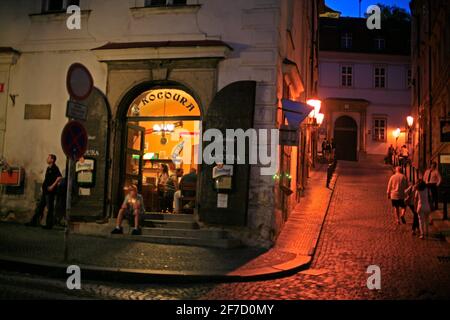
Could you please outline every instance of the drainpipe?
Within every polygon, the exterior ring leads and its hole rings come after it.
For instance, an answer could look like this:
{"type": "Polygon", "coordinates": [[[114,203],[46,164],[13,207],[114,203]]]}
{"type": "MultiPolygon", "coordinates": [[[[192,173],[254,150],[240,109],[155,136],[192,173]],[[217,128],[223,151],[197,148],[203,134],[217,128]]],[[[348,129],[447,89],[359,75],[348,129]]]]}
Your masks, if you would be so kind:
{"type": "Polygon", "coordinates": [[[430,161],[432,161],[433,151],[433,137],[432,132],[433,132],[432,109],[433,104],[432,95],[432,76],[433,72],[432,67],[432,52],[431,45],[432,33],[431,26],[432,28],[431,15],[431,0],[428,0],[428,66],[429,70],[428,75],[428,93],[429,107],[428,111],[429,123],[429,146],[430,150],[429,153],[430,157],[430,161]]]}

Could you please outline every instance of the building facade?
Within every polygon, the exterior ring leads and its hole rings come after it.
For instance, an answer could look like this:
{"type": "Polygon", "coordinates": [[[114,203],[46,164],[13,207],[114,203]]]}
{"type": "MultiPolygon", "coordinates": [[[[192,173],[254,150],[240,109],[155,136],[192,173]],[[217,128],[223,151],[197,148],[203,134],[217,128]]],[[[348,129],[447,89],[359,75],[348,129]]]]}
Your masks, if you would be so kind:
{"type": "Polygon", "coordinates": [[[381,30],[369,30],[366,25],[366,19],[342,17],[335,18],[321,17],[320,22],[319,87],[319,96],[323,101],[323,108],[325,116],[323,137],[334,138],[337,145],[337,159],[350,160],[358,160],[361,154],[386,154],[390,145],[401,147],[409,142],[405,134],[396,140],[392,133],[398,128],[404,128],[410,109],[411,91],[410,87],[411,71],[409,40],[410,29],[408,23],[383,22],[381,30]]]}
{"type": "MultiPolygon", "coordinates": [[[[317,40],[319,1],[297,0],[239,0],[235,1],[203,0],[172,1],[69,0],[10,1],[0,3],[0,153],[10,165],[25,169],[25,179],[21,190],[2,189],[0,204],[2,210],[32,212],[44,175],[46,154],[55,153],[63,170],[65,157],[61,149],[60,134],[67,121],[66,106],[69,96],[66,89],[66,74],[72,63],[83,63],[92,74],[95,87],[90,97],[80,102],[88,106],[86,125],[89,143],[85,157],[96,167],[91,187],[74,190],[73,215],[86,220],[115,216],[123,198],[123,187],[131,183],[136,184],[145,198],[147,210],[153,210],[155,200],[150,186],[155,185],[157,168],[162,162],[172,166],[171,156],[177,147],[194,158],[200,156],[203,147],[202,134],[206,129],[278,129],[285,121],[281,102],[283,98],[303,102],[314,93],[317,80],[317,40]],[[81,28],[69,29],[66,21],[71,15],[65,10],[72,5],[79,5],[81,28]],[[190,136],[192,143],[188,148],[179,142],[186,136],[190,136]]],[[[196,216],[203,227],[224,227],[247,244],[268,246],[273,243],[298,198],[286,196],[282,189],[282,183],[296,195],[299,185],[305,185],[306,177],[299,175],[297,166],[310,166],[307,161],[299,162],[303,153],[301,145],[286,147],[278,145],[276,158],[290,178],[282,182],[273,177],[261,175],[261,165],[235,165],[232,188],[220,205],[212,176],[213,165],[182,163],[183,169],[195,168],[199,172],[196,216]]]]}
{"type": "Polygon", "coordinates": [[[416,120],[413,130],[414,144],[414,164],[422,173],[431,162],[437,162],[440,166],[444,181],[447,187],[450,183],[449,171],[450,137],[449,139],[450,125],[450,64],[449,60],[450,54],[450,29],[448,22],[450,15],[450,6],[448,1],[419,1],[415,0],[410,3],[412,15],[412,63],[413,77],[412,114],[416,120]]]}

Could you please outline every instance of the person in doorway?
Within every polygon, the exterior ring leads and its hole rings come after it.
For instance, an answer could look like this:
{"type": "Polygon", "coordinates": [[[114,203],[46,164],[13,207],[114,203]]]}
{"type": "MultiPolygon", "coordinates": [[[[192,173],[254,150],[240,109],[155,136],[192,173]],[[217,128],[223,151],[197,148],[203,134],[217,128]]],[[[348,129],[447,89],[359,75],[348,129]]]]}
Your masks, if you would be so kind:
{"type": "Polygon", "coordinates": [[[54,211],[55,197],[57,189],[58,184],[62,178],[61,172],[56,164],[57,157],[53,154],[49,154],[47,158],[47,169],[46,169],[44,181],[42,185],[42,192],[40,200],[36,208],[35,213],[30,222],[25,225],[35,227],[39,225],[44,213],[44,209],[47,208],[47,213],[46,224],[43,228],[49,230],[53,228],[54,222],[54,211]]]}
{"type": "Polygon", "coordinates": [[[418,185],[417,189],[415,193],[415,202],[419,218],[419,222],[420,238],[423,239],[428,236],[428,232],[429,218],[431,211],[428,194],[428,190],[425,181],[420,181],[418,185]]]}
{"type": "Polygon", "coordinates": [[[177,168],[174,174],[171,175],[167,181],[164,192],[164,205],[163,210],[168,213],[172,213],[173,211],[174,195],[177,190],[178,190],[179,186],[179,180],[183,175],[183,169],[181,168],[177,168]]]}
{"type": "MultiPolygon", "coordinates": [[[[186,175],[182,177],[179,186],[179,190],[176,191],[174,195],[174,213],[179,214],[181,213],[181,199],[183,195],[183,185],[189,184],[193,184],[196,185],[197,181],[197,172],[195,168],[191,168],[189,174],[186,175]]],[[[184,196],[188,196],[191,197],[195,196],[195,192],[191,191],[184,191],[184,196]]],[[[193,204],[189,203],[188,206],[193,206],[193,204]]]]}
{"type": "Polygon", "coordinates": [[[442,181],[442,178],[437,168],[437,164],[436,162],[432,162],[430,168],[425,171],[424,177],[424,181],[429,191],[429,201],[431,205],[431,210],[434,210],[433,211],[438,209],[439,200],[438,196],[439,192],[439,187],[442,181]]]}
{"type": "Polygon", "coordinates": [[[398,166],[395,168],[395,172],[392,176],[389,181],[387,190],[388,198],[392,201],[392,205],[394,209],[395,216],[397,224],[400,224],[400,218],[404,225],[406,224],[405,213],[406,209],[405,198],[405,191],[408,187],[408,183],[406,177],[402,173],[401,168],[402,167],[398,166]]]}
{"type": "Polygon", "coordinates": [[[142,195],[138,194],[137,186],[132,185],[126,188],[127,194],[121,207],[116,221],[116,227],[112,230],[111,234],[123,234],[122,222],[124,218],[129,219],[132,217],[134,218],[134,227],[131,235],[141,235],[140,223],[140,219],[145,212],[144,201],[142,195]]]}
{"type": "Polygon", "coordinates": [[[415,195],[418,185],[419,184],[411,184],[405,191],[405,201],[410,210],[413,215],[412,234],[415,235],[418,233],[420,234],[419,217],[416,209],[415,202],[415,195]]]}
{"type": "Polygon", "coordinates": [[[165,200],[164,195],[166,187],[167,182],[169,178],[169,169],[167,165],[165,164],[161,164],[160,167],[159,175],[157,181],[158,196],[159,202],[159,208],[162,213],[165,209],[165,200]]]}

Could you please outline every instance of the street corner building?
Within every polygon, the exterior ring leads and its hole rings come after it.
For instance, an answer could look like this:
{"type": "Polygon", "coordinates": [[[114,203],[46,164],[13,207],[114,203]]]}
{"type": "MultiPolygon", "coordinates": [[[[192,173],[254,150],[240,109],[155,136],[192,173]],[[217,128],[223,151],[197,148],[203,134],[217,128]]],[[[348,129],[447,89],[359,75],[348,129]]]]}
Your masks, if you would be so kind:
{"type": "MultiPolygon", "coordinates": [[[[328,8],[319,0],[237,0],[133,1],[111,0],[64,0],[20,1],[9,0],[0,2],[0,154],[11,167],[20,169],[21,179],[16,186],[2,186],[0,200],[1,212],[12,211],[30,218],[40,192],[47,154],[55,153],[64,175],[65,157],[61,148],[61,132],[67,121],[65,108],[70,97],[66,89],[66,74],[71,64],[80,63],[87,67],[94,79],[94,91],[81,104],[89,106],[85,123],[88,133],[88,148],[83,163],[77,163],[75,188],[73,192],[72,221],[114,220],[123,200],[125,185],[136,184],[143,197],[147,214],[156,220],[160,211],[156,186],[160,164],[167,164],[171,172],[180,166],[185,173],[194,168],[198,172],[192,220],[186,214],[179,218],[192,228],[225,230],[229,239],[241,241],[245,244],[266,247],[273,244],[305,188],[314,150],[312,131],[301,124],[305,117],[291,117],[285,112],[283,101],[293,106],[304,106],[307,100],[317,96],[318,58],[318,15],[328,8]],[[278,170],[275,176],[261,176],[261,165],[234,164],[232,178],[223,183],[224,192],[217,189],[212,165],[177,162],[172,158],[201,157],[203,132],[208,129],[287,129],[281,132],[277,150],[278,170]],[[80,28],[68,28],[67,19],[72,15],[66,11],[71,4],[78,6],[80,28]],[[189,148],[181,143],[186,136],[192,137],[193,144],[189,148]]],[[[406,71],[408,64],[400,58],[396,72],[406,71]]]]}
{"type": "MultiPolygon", "coordinates": [[[[412,67],[413,89],[411,114],[418,120],[413,127],[414,157],[414,166],[423,173],[431,161],[438,163],[442,174],[448,177],[450,164],[450,64],[449,60],[450,52],[450,27],[448,23],[450,16],[450,3],[444,0],[430,1],[432,2],[413,0],[410,4],[412,15],[412,67]]],[[[450,186],[447,178],[446,184],[447,190],[450,186]]]]}

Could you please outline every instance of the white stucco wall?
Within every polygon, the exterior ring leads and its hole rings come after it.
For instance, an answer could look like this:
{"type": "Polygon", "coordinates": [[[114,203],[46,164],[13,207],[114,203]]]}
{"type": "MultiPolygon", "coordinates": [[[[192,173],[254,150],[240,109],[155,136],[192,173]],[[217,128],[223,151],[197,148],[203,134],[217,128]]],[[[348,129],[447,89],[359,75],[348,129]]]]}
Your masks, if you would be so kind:
{"type": "MultiPolygon", "coordinates": [[[[0,47],[11,47],[20,52],[17,63],[11,67],[10,83],[1,98],[11,94],[17,95],[14,107],[10,99],[0,99],[7,113],[4,155],[12,165],[23,166],[26,170],[26,191],[24,196],[2,196],[2,208],[9,207],[30,210],[34,207],[35,183],[42,182],[47,154],[54,153],[62,160],[58,163],[63,170],[64,157],[60,145],[60,134],[66,122],[65,112],[68,95],[65,85],[66,72],[72,63],[79,62],[87,66],[94,78],[95,86],[105,93],[107,85],[107,65],[99,61],[97,57],[91,50],[110,42],[123,42],[219,39],[232,46],[234,51],[219,64],[217,83],[218,90],[235,81],[244,80],[254,80],[258,82],[255,121],[257,127],[274,127],[276,123],[277,92],[280,86],[279,70],[286,53],[284,48],[280,49],[280,35],[281,5],[289,2],[282,0],[235,0],[231,1],[213,0],[188,0],[188,4],[202,5],[198,8],[186,10],[173,9],[139,10],[131,9],[144,1],[102,0],[80,0],[82,12],[81,30],[67,30],[66,25],[67,14],[40,15],[41,2],[34,0],[9,0],[0,2],[0,47]],[[51,104],[51,120],[24,120],[25,104],[51,104]]],[[[271,233],[273,211],[262,215],[250,210],[249,219],[255,228],[265,229],[267,234],[271,233]]],[[[266,183],[270,190],[274,181],[269,177],[258,177],[258,182],[252,181],[252,187],[260,187],[266,183]]],[[[259,174],[259,168],[254,168],[252,174],[259,174]]],[[[301,54],[292,54],[295,58],[301,54]]]]}
{"type": "MultiPolygon", "coordinates": [[[[333,52],[319,52],[319,95],[322,100],[329,98],[364,99],[369,101],[366,120],[366,153],[371,154],[385,154],[390,144],[395,145],[396,141],[391,133],[397,128],[404,129],[406,120],[410,110],[411,91],[407,84],[407,73],[410,66],[409,57],[374,54],[364,54],[333,52]],[[384,115],[387,119],[387,142],[374,142],[371,135],[373,115],[384,115]],[[374,88],[373,69],[375,65],[385,66],[387,70],[386,83],[386,88],[382,89],[374,88]],[[340,70],[343,65],[349,65],[353,67],[353,84],[352,88],[341,87],[341,77],[340,70]]],[[[398,140],[399,145],[405,143],[405,133],[398,140]]],[[[360,115],[353,115],[360,128],[360,115]]],[[[360,150],[360,134],[358,130],[358,150],[360,150]]],[[[333,121],[338,117],[334,116],[333,121]]]]}

